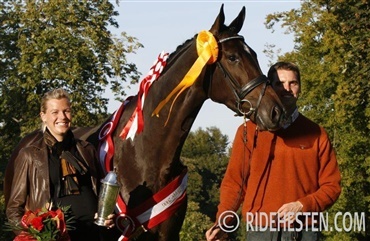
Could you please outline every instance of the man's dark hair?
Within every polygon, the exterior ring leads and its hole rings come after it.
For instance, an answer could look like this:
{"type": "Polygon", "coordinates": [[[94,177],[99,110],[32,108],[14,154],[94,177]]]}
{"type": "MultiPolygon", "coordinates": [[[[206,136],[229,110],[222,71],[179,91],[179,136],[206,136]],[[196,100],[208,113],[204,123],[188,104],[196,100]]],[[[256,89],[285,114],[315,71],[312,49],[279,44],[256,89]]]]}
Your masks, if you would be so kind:
{"type": "Polygon", "coordinates": [[[271,81],[273,78],[275,73],[277,76],[277,70],[287,70],[292,71],[296,74],[299,84],[301,84],[300,73],[299,67],[295,64],[291,62],[285,62],[281,61],[283,62],[278,62],[271,66],[268,72],[268,79],[271,81]]]}

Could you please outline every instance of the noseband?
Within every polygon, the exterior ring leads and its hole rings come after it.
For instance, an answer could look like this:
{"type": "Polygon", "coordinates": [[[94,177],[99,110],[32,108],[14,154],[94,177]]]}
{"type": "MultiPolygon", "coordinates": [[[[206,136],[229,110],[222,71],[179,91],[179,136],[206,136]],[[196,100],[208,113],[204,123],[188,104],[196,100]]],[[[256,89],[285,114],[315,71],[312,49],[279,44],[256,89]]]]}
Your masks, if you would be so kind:
{"type": "MultiPolygon", "coordinates": [[[[220,61],[217,61],[217,66],[221,69],[223,73],[225,78],[230,81],[227,82],[234,93],[237,101],[236,105],[239,112],[238,115],[241,116],[245,116],[249,118],[252,114],[256,115],[263,96],[265,92],[266,88],[269,83],[268,79],[265,75],[261,75],[245,84],[244,86],[240,86],[240,85],[231,75],[225,68],[220,61]],[[261,90],[255,109],[251,102],[244,98],[260,84],[264,84],[262,91],[261,90]],[[250,107],[248,112],[244,112],[241,106],[247,102],[250,107]]],[[[219,44],[223,43],[230,40],[239,39],[244,42],[244,36],[233,36],[231,37],[225,38],[218,41],[219,44]]]]}

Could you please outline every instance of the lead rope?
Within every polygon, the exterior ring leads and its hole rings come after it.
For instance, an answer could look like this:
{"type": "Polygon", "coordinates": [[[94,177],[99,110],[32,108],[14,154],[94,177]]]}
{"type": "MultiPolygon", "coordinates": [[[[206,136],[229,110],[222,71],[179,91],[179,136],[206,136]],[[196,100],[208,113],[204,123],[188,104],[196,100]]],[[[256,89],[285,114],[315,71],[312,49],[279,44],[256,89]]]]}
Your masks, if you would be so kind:
{"type": "Polygon", "coordinates": [[[253,152],[256,146],[257,134],[257,126],[254,135],[252,148],[250,152],[250,154],[248,160],[246,160],[247,142],[248,142],[247,137],[247,117],[245,113],[243,115],[243,127],[244,125],[243,134],[243,158],[244,162],[243,160],[242,170],[242,179],[241,190],[240,190],[238,199],[237,203],[239,203],[241,196],[242,191],[243,193],[244,185],[246,185],[247,179],[249,178],[251,161],[253,152]],[[247,167],[245,167],[245,164],[247,164],[247,167]]]}
{"type": "MultiPolygon", "coordinates": [[[[233,206],[232,209],[233,210],[237,211],[237,206],[241,199],[244,187],[249,176],[250,170],[250,166],[252,155],[256,145],[257,133],[257,126],[256,129],[254,136],[254,141],[251,152],[247,161],[242,162],[242,180],[241,187],[239,191],[237,199],[236,198],[233,206]],[[245,165],[246,162],[247,162],[247,167],[246,169],[245,165]]],[[[244,113],[243,118],[243,128],[244,126],[243,133],[243,145],[244,143],[243,152],[243,160],[247,160],[246,159],[247,133],[247,117],[244,113]]],[[[215,228],[219,227],[219,225],[218,224],[213,227],[215,228]]],[[[233,222],[233,221],[234,220],[230,221],[233,222]]]]}
{"type": "MultiPolygon", "coordinates": [[[[242,166],[242,180],[241,187],[238,193],[238,197],[236,198],[234,203],[231,209],[237,211],[239,207],[238,206],[239,203],[242,197],[242,195],[245,183],[248,178],[249,172],[249,163],[251,159],[251,155],[250,155],[248,160],[248,164],[247,169],[246,171],[245,165],[245,161],[243,161],[242,166]]],[[[243,140],[243,160],[246,160],[246,153],[247,135],[247,128],[246,124],[247,122],[247,118],[245,114],[243,116],[243,140]]],[[[218,223],[214,228],[219,227],[218,223]]],[[[235,220],[231,220],[230,223],[231,223],[235,220]]]]}

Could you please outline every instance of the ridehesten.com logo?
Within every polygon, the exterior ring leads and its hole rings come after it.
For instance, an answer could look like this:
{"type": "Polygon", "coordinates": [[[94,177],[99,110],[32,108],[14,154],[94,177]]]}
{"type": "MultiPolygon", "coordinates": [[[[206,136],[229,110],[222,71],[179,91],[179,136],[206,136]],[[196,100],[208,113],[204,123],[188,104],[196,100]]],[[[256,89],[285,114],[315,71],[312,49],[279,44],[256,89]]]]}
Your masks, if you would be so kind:
{"type": "MultiPolygon", "coordinates": [[[[246,213],[246,231],[305,231],[325,231],[348,232],[352,231],[361,232],[365,231],[366,223],[366,216],[364,212],[357,212],[353,213],[347,212],[338,212],[333,216],[329,216],[328,212],[307,212],[289,213],[285,214],[283,218],[276,218],[280,215],[275,212],[268,213],[260,212],[258,213],[246,213]]],[[[237,213],[233,211],[225,211],[218,217],[218,226],[225,232],[233,232],[240,227],[240,219],[237,213]],[[230,219],[235,221],[231,224],[229,223],[230,219]]]]}

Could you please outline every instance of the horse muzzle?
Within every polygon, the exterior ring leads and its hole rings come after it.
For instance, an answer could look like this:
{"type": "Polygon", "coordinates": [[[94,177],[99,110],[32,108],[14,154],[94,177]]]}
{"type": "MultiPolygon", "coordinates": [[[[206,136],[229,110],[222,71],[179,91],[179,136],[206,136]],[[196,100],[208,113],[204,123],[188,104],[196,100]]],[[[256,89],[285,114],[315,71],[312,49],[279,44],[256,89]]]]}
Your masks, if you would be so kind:
{"type": "Polygon", "coordinates": [[[236,105],[238,111],[237,116],[243,116],[249,119],[258,125],[259,129],[262,130],[275,131],[281,128],[283,124],[285,117],[285,111],[284,107],[280,101],[276,94],[269,85],[263,85],[258,97],[252,97],[252,93],[248,96],[243,99],[238,101],[236,105]],[[262,98],[267,95],[271,98],[262,98]]]}

